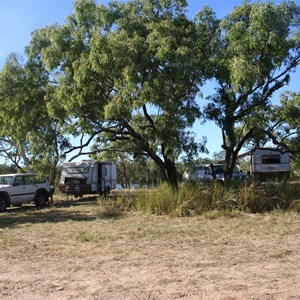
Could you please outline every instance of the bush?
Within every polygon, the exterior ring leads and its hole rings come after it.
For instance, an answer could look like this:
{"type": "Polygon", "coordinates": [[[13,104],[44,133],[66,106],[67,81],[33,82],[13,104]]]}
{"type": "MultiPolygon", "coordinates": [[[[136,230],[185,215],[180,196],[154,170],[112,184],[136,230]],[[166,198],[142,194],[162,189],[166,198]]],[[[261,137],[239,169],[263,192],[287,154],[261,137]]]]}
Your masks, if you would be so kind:
{"type": "Polygon", "coordinates": [[[271,182],[264,184],[257,182],[252,183],[250,186],[240,190],[239,197],[242,209],[254,213],[259,213],[273,210],[274,209],[282,209],[284,210],[289,208],[294,199],[300,198],[300,189],[295,189],[295,184],[288,182],[284,181],[282,182],[271,182]]]}
{"type": "Polygon", "coordinates": [[[178,200],[177,193],[173,188],[165,183],[164,183],[159,186],[157,190],[142,190],[138,191],[136,197],[135,201],[133,205],[137,210],[145,211],[149,213],[162,214],[169,214],[175,210],[178,204],[177,201],[178,200]]]}
{"type": "Polygon", "coordinates": [[[300,213],[300,200],[295,200],[291,203],[290,208],[290,209],[296,212],[300,213]]]}
{"type": "Polygon", "coordinates": [[[166,184],[162,184],[157,190],[144,190],[139,192],[136,197],[134,207],[138,210],[145,211],[149,213],[162,214],[171,214],[180,216],[199,215],[207,211],[214,209],[231,209],[235,208],[237,204],[235,191],[217,183],[210,186],[205,187],[195,184],[187,184],[176,189],[173,188],[166,184]]]}
{"type": "Polygon", "coordinates": [[[268,196],[266,192],[266,187],[261,185],[255,182],[250,185],[251,186],[246,186],[239,191],[239,196],[240,208],[243,210],[248,211],[254,213],[262,212],[271,210],[273,208],[271,199],[268,196]]]}
{"type": "MultiPolygon", "coordinates": [[[[287,182],[262,184],[257,182],[249,184],[244,183],[240,185],[235,184],[231,185],[224,185],[217,183],[205,186],[191,183],[183,185],[176,189],[166,184],[162,184],[155,190],[139,190],[130,201],[130,208],[135,210],[142,211],[152,214],[164,215],[166,214],[180,216],[186,216],[201,215],[207,212],[214,211],[242,211],[254,213],[260,213],[270,211],[274,209],[289,209],[294,200],[300,199],[300,185],[288,183],[287,182]]],[[[296,207],[295,203],[292,207],[296,207]]]]}

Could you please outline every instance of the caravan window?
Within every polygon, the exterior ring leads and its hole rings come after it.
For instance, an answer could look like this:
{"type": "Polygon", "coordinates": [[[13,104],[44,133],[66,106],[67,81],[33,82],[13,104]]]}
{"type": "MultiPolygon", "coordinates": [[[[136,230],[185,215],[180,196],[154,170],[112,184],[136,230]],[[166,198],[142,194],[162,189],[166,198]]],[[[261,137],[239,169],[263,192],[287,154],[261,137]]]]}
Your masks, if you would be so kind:
{"type": "Polygon", "coordinates": [[[68,167],[70,168],[66,168],[66,172],[69,174],[82,174],[87,173],[89,172],[89,168],[87,167],[68,167]]]}
{"type": "Polygon", "coordinates": [[[65,178],[65,184],[72,185],[82,185],[86,184],[87,179],[86,178],[82,179],[72,178],[65,178]]]}
{"type": "Polygon", "coordinates": [[[265,164],[280,164],[281,160],[280,158],[281,158],[279,154],[274,154],[272,155],[262,155],[262,163],[265,164]]]}

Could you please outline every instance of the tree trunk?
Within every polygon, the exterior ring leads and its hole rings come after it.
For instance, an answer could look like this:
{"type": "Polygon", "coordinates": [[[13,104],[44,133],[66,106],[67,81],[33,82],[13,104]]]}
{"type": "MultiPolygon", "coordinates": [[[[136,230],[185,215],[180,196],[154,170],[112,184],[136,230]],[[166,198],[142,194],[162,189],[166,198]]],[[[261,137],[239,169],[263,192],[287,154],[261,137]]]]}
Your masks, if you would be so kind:
{"type": "Polygon", "coordinates": [[[165,181],[172,186],[176,188],[178,187],[177,172],[175,164],[175,162],[167,158],[165,158],[165,161],[161,160],[161,158],[157,156],[153,157],[152,158],[157,166],[159,167],[163,180],[165,181]]]}
{"type": "Polygon", "coordinates": [[[59,161],[58,156],[52,164],[52,166],[50,170],[49,178],[49,182],[51,185],[55,185],[56,178],[57,172],[57,166],[59,161]]]}
{"type": "Polygon", "coordinates": [[[166,159],[165,164],[165,168],[167,175],[168,181],[170,184],[172,186],[176,188],[178,187],[178,183],[177,172],[176,167],[174,161],[172,161],[168,159],[166,159]]]}
{"type": "Polygon", "coordinates": [[[26,165],[27,171],[28,172],[32,172],[32,169],[30,167],[30,161],[26,154],[26,153],[22,145],[18,142],[17,145],[18,150],[24,162],[25,167],[26,165]]]}
{"type": "Polygon", "coordinates": [[[233,171],[232,162],[233,157],[233,153],[232,149],[228,147],[226,150],[225,160],[224,177],[226,183],[231,181],[233,171]]]}

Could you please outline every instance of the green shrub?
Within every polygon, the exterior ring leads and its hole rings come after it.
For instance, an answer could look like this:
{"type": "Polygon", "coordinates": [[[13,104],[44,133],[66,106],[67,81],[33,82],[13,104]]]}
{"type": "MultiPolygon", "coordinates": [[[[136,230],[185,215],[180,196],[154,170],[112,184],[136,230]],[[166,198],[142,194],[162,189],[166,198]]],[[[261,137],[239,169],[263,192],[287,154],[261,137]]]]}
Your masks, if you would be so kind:
{"type": "Polygon", "coordinates": [[[269,204],[269,200],[266,196],[265,191],[263,187],[257,183],[253,183],[249,186],[244,186],[239,192],[239,198],[240,208],[243,210],[249,211],[253,213],[260,212],[262,212],[266,210],[269,210],[270,206],[269,204]]]}
{"type": "MultiPolygon", "coordinates": [[[[173,188],[167,184],[162,184],[155,190],[138,190],[131,199],[122,198],[118,198],[115,205],[121,207],[125,210],[132,209],[153,214],[163,215],[167,214],[177,216],[187,216],[200,215],[212,211],[226,211],[230,212],[237,211],[242,211],[254,213],[260,213],[270,211],[274,209],[289,209],[294,200],[300,199],[300,185],[291,184],[286,182],[262,184],[257,182],[249,184],[244,183],[239,185],[235,184],[224,185],[219,183],[215,183],[210,185],[202,185],[194,183],[185,184],[176,189],[173,188]]],[[[293,209],[297,210],[296,205],[298,204],[293,204],[293,209]]]]}
{"type": "Polygon", "coordinates": [[[239,197],[242,209],[254,213],[259,213],[273,210],[274,209],[287,209],[290,205],[291,201],[293,197],[293,192],[290,190],[291,186],[285,182],[278,183],[274,182],[264,184],[257,182],[251,183],[251,185],[240,190],[239,197]]]}
{"type": "Polygon", "coordinates": [[[207,188],[203,188],[203,187],[196,184],[191,184],[191,183],[180,187],[178,191],[180,201],[178,201],[179,204],[176,210],[176,214],[181,216],[198,215],[202,214],[202,213],[211,209],[211,197],[209,196],[209,192],[207,188]]]}
{"type": "Polygon", "coordinates": [[[235,185],[221,185],[220,183],[216,183],[211,186],[209,193],[210,194],[212,198],[211,203],[212,203],[211,208],[214,210],[231,210],[237,208],[238,203],[237,198],[237,194],[236,190],[235,185]]]}
{"type": "Polygon", "coordinates": [[[175,210],[177,205],[177,195],[176,191],[170,186],[164,183],[159,186],[157,190],[142,190],[137,192],[136,197],[134,204],[134,207],[138,210],[144,211],[149,213],[162,214],[168,214],[175,210]]]}
{"type": "Polygon", "coordinates": [[[290,204],[290,209],[296,212],[300,213],[300,200],[296,200],[292,201],[291,206],[290,204]]]}
{"type": "Polygon", "coordinates": [[[205,186],[194,184],[187,184],[175,189],[166,184],[161,184],[157,190],[144,190],[137,193],[134,206],[138,210],[145,211],[149,213],[162,214],[171,214],[180,216],[199,215],[207,211],[214,209],[234,209],[237,205],[235,190],[216,183],[209,186],[205,186]]]}

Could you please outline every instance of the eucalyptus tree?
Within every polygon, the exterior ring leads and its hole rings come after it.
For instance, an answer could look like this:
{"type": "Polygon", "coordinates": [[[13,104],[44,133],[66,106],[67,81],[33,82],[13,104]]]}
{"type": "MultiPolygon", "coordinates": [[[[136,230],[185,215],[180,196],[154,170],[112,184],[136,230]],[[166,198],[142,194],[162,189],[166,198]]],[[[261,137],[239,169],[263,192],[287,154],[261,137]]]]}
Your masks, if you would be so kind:
{"type": "Polygon", "coordinates": [[[86,133],[101,133],[101,137],[110,141],[120,141],[126,145],[133,156],[146,156],[152,159],[160,169],[163,178],[175,186],[177,185],[176,160],[181,154],[191,155],[203,148],[202,143],[197,143],[190,129],[194,122],[200,115],[200,110],[195,100],[199,87],[207,76],[207,65],[215,23],[210,10],[206,9],[199,14],[196,22],[189,20],[186,14],[187,6],[185,0],[138,0],[123,2],[113,2],[106,6],[90,0],[74,1],[74,13],[68,16],[65,25],[54,25],[37,31],[33,37],[34,42],[28,49],[29,57],[33,52],[35,59],[40,59],[46,66],[53,81],[54,94],[51,94],[50,105],[64,117],[76,120],[76,126],[86,133]]]}
{"type": "Polygon", "coordinates": [[[273,119],[271,130],[268,131],[268,137],[272,139],[273,143],[283,147],[287,148],[291,155],[293,163],[294,168],[300,171],[300,104],[300,92],[287,92],[283,94],[282,93],[281,98],[280,105],[274,108],[273,119]]]}
{"type": "Polygon", "coordinates": [[[2,157],[23,171],[34,171],[40,173],[47,174],[53,184],[55,177],[58,163],[67,153],[73,150],[80,150],[87,141],[76,147],[71,144],[69,136],[65,135],[60,121],[52,117],[48,112],[46,97],[46,90],[48,85],[49,79],[48,73],[41,64],[37,63],[32,60],[22,64],[16,54],[11,54],[7,59],[0,74],[0,100],[1,104],[0,117],[1,126],[0,129],[0,153],[2,157]]]}
{"type": "MultiPolygon", "coordinates": [[[[14,162],[20,161],[14,157],[21,157],[26,168],[30,168],[30,159],[28,155],[28,143],[26,136],[29,131],[36,126],[42,116],[43,106],[39,104],[43,95],[42,91],[34,86],[34,82],[26,75],[26,71],[19,61],[19,60],[16,54],[11,54],[7,59],[5,64],[0,74],[0,98],[1,104],[0,117],[1,125],[0,130],[2,153],[6,154],[6,158],[7,158],[14,162]]],[[[22,168],[19,163],[17,167],[22,168]]]]}
{"type": "Polygon", "coordinates": [[[278,121],[286,125],[284,128],[283,136],[287,141],[290,145],[290,150],[300,153],[300,92],[296,93],[297,92],[287,92],[281,95],[281,105],[279,111],[279,116],[278,121]]]}
{"type": "Polygon", "coordinates": [[[292,2],[283,2],[277,5],[271,2],[263,2],[251,3],[247,1],[237,7],[219,23],[219,49],[214,58],[215,71],[214,75],[216,86],[215,94],[210,97],[205,109],[206,117],[214,122],[221,128],[223,142],[222,147],[225,151],[226,171],[226,177],[230,179],[239,152],[248,140],[258,138],[268,122],[269,115],[268,111],[271,107],[271,98],[276,92],[289,83],[290,75],[298,65],[300,60],[299,16],[299,7],[292,2]]]}

